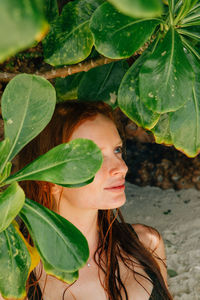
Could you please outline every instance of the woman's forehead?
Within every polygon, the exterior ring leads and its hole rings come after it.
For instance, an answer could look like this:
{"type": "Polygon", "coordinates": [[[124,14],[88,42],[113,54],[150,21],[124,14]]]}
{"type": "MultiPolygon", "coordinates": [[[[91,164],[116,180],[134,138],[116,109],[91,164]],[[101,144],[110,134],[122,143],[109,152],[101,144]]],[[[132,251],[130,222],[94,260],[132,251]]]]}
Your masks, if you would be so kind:
{"type": "Polygon", "coordinates": [[[112,120],[105,116],[100,114],[98,114],[95,118],[86,120],[79,126],[75,129],[70,139],[71,140],[77,138],[86,138],[94,140],[98,140],[100,143],[99,139],[103,141],[105,140],[111,139],[111,141],[115,140],[119,141],[122,139],[120,139],[118,131],[115,124],[112,120]]]}

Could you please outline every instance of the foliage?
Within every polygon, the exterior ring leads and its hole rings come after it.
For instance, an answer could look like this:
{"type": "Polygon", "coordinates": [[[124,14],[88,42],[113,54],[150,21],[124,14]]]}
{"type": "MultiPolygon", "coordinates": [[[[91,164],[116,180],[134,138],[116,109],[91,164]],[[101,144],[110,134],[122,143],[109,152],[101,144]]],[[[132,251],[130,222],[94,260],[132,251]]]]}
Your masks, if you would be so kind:
{"type": "Polygon", "coordinates": [[[10,160],[31,140],[44,128],[51,119],[55,106],[56,99],[54,87],[44,78],[34,75],[17,75],[7,86],[2,97],[2,114],[4,119],[5,133],[5,138],[0,145],[1,159],[0,163],[1,171],[1,186],[9,186],[0,193],[0,263],[1,267],[0,278],[0,292],[7,299],[23,299],[25,295],[25,286],[28,275],[35,264],[38,252],[47,273],[56,276],[64,281],[72,282],[78,277],[78,269],[84,265],[89,255],[87,242],[83,235],[69,222],[55,213],[46,209],[33,201],[25,198],[24,193],[16,181],[29,180],[43,180],[66,186],[82,186],[92,181],[102,162],[102,156],[100,150],[91,140],[78,139],[66,144],[61,144],[44,154],[15,174],[10,175],[11,165],[10,160]],[[16,227],[14,220],[17,215],[22,219],[28,228],[37,251],[30,247],[21,236],[16,227]]]}
{"type": "MultiPolygon", "coordinates": [[[[160,1],[152,1],[152,5],[144,1],[125,1],[121,2],[112,0],[99,5],[96,10],[91,12],[88,39],[92,31],[95,49],[99,54],[110,58],[123,60],[129,57],[142,48],[143,55],[140,61],[136,60],[126,73],[120,80],[120,85],[118,89],[117,78],[112,81],[117,83],[113,94],[108,87],[109,82],[108,78],[109,66],[98,67],[85,73],[75,74],[70,77],[57,79],[56,86],[58,96],[61,101],[74,98],[102,101],[114,100],[109,97],[115,95],[115,107],[119,106],[125,114],[140,126],[152,131],[155,137],[156,142],[174,146],[190,157],[196,156],[200,152],[199,137],[199,118],[198,114],[199,98],[199,87],[197,83],[200,54],[199,50],[200,28],[199,17],[200,3],[196,1],[184,0],[164,2],[162,11],[160,1]],[[141,8],[138,16],[136,6],[141,8]],[[191,60],[195,60],[196,70],[191,60]],[[190,131],[190,139],[187,138],[190,131]]],[[[54,54],[58,56],[58,60],[62,56],[61,52],[55,51],[54,54]]],[[[77,63],[80,61],[75,55],[73,63],[77,63]]],[[[70,9],[71,5],[67,4],[65,10],[70,9]]],[[[59,41],[58,37],[53,41],[59,41]]],[[[117,71],[113,75],[117,77],[117,71]]],[[[114,66],[112,62],[110,69],[114,66]]],[[[69,62],[65,60],[64,64],[69,62]]]]}
{"type": "Polygon", "coordinates": [[[52,72],[56,73],[58,68],[67,69],[70,75],[72,66],[66,65],[77,64],[76,74],[64,78],[56,78],[55,88],[45,79],[40,76],[23,74],[17,76],[6,86],[1,103],[5,129],[5,139],[0,142],[0,185],[5,188],[0,195],[0,291],[6,299],[19,299],[24,297],[27,277],[36,260],[31,253],[37,258],[39,253],[47,272],[67,282],[71,282],[77,278],[79,268],[87,261],[88,251],[86,240],[71,224],[56,214],[27,199],[16,181],[26,180],[43,180],[70,187],[80,186],[90,183],[101,165],[102,157],[99,149],[90,141],[77,140],[65,145],[60,145],[45,154],[15,174],[10,175],[11,169],[11,161],[17,153],[47,125],[53,113],[57,96],[57,102],[80,98],[81,101],[105,101],[114,108],[119,106],[126,115],[137,124],[153,132],[156,142],[174,146],[190,157],[196,156],[200,151],[200,47],[200,4],[198,0],[154,0],[117,1],[113,0],[81,0],[67,1],[59,15],[57,0],[9,0],[0,2],[0,62],[22,50],[38,43],[45,36],[42,43],[45,62],[54,67],[52,72]],[[26,223],[37,250],[30,248],[20,234],[13,219],[18,215],[26,223]],[[109,64],[96,67],[84,73],[83,61],[93,66],[94,60],[102,56],[114,60],[109,64]],[[55,240],[59,245],[60,252],[56,254],[55,240]],[[62,261],[62,254],[65,250],[66,261],[62,261]],[[42,231],[46,239],[41,238],[42,231]],[[9,281],[10,289],[6,288],[9,281]]]}
{"type": "Polygon", "coordinates": [[[40,41],[45,34],[47,33],[49,25],[45,19],[41,4],[44,0],[10,0],[6,1],[0,1],[0,38],[1,42],[0,51],[0,62],[2,62],[10,56],[14,54],[18,51],[22,50],[30,46],[34,45],[35,41],[40,41]]]}

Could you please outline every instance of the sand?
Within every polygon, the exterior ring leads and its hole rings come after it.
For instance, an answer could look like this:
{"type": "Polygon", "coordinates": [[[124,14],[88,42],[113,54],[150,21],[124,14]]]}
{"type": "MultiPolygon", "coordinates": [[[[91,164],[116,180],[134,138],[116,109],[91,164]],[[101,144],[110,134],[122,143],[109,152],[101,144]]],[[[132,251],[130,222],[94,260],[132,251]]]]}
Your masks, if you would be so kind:
{"type": "Polygon", "coordinates": [[[182,190],[178,191],[171,190],[161,190],[160,188],[147,186],[148,187],[140,187],[126,182],[126,189],[127,201],[125,205],[122,209],[124,215],[127,222],[132,223],[141,223],[155,227],[161,234],[164,240],[166,249],[168,269],[171,276],[169,276],[169,287],[175,300],[200,300],[200,191],[193,189],[182,190]]]}

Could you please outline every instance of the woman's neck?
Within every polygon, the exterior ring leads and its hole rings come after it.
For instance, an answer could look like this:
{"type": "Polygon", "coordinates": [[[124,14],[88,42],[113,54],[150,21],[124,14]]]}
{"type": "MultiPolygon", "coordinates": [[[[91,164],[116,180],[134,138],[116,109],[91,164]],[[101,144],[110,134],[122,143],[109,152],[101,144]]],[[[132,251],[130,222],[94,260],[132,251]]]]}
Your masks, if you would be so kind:
{"type": "Polygon", "coordinates": [[[99,236],[98,229],[98,210],[92,209],[88,210],[75,207],[69,206],[69,204],[64,201],[61,200],[59,205],[58,212],[59,214],[70,222],[80,230],[81,232],[86,238],[88,242],[90,253],[90,257],[92,257],[96,249],[97,249],[99,236]]]}

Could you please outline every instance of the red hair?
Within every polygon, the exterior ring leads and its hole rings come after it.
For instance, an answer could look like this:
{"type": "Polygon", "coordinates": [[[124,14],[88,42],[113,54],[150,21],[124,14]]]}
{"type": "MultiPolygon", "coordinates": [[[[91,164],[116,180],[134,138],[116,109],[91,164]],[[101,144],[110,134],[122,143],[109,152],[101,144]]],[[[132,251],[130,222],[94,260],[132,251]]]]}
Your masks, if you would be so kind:
{"type": "MultiPolygon", "coordinates": [[[[165,284],[158,265],[153,256],[140,242],[136,235],[125,222],[119,209],[116,215],[113,210],[99,210],[98,218],[99,234],[99,242],[98,249],[96,250],[94,259],[98,266],[105,274],[105,281],[101,283],[106,292],[110,300],[122,299],[121,292],[123,290],[127,300],[128,296],[125,286],[120,277],[119,258],[124,264],[135,276],[135,272],[133,267],[135,259],[142,265],[150,276],[150,280],[161,299],[171,300],[172,298],[165,284]],[[102,256],[104,253],[107,261],[103,263],[102,256]]],[[[76,128],[86,120],[95,118],[96,114],[101,114],[109,118],[116,124],[114,115],[110,107],[106,104],[102,102],[88,102],[69,101],[57,105],[52,119],[45,129],[29,144],[25,147],[20,158],[20,163],[21,167],[29,163],[40,155],[46,153],[47,151],[61,143],[67,142],[76,128]]],[[[55,211],[55,202],[52,193],[53,184],[47,182],[27,181],[23,183],[23,187],[26,193],[27,197],[36,201],[50,209],[55,211]]]]}

